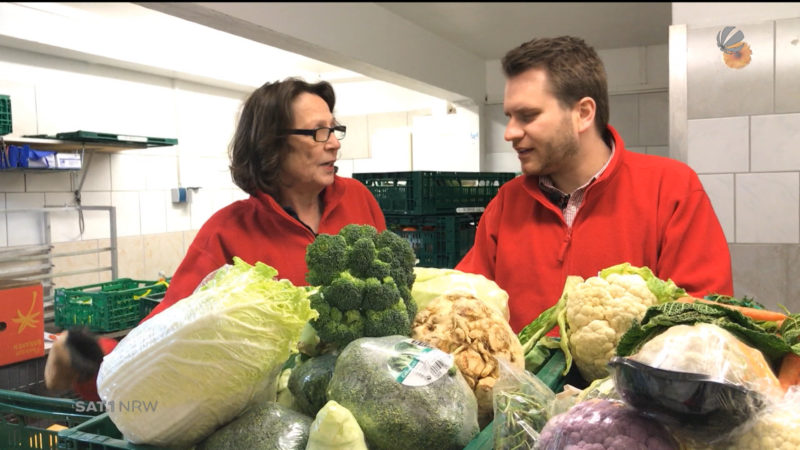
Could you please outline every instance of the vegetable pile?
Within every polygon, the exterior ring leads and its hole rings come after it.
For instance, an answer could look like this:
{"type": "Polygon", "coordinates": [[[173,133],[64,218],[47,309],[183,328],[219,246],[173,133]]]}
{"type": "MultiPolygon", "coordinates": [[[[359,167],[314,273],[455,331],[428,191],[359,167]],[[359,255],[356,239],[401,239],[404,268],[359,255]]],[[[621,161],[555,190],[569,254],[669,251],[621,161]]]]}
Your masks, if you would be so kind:
{"type": "MultiPolygon", "coordinates": [[[[568,276],[560,299],[516,335],[508,323],[508,295],[490,279],[449,269],[419,268],[411,245],[396,234],[364,225],[348,225],[335,235],[320,234],[306,250],[308,286],[298,287],[278,278],[275,269],[260,263],[250,267],[239,259],[208,277],[209,281],[195,293],[133,330],[103,362],[97,384],[102,398],[108,402],[157,400],[157,409],[146,414],[118,408],[108,413],[128,441],[171,447],[333,450],[375,450],[462,449],[476,442],[492,442],[495,449],[678,449],[700,444],[703,449],[796,448],[800,422],[796,406],[800,396],[800,315],[770,311],[753,299],[710,294],[704,298],[692,297],[670,280],[659,280],[650,269],[625,263],[606,268],[593,277],[568,276]],[[756,394],[746,413],[737,401],[723,406],[745,420],[716,422],[721,436],[699,442],[685,433],[691,426],[665,419],[633,399],[619,379],[621,359],[641,383],[647,373],[675,372],[682,379],[730,385],[756,394]],[[579,377],[590,385],[584,390],[560,384],[579,377]],[[480,430],[493,418],[488,441],[480,430]],[[557,325],[561,337],[546,336],[557,325]]],[[[679,406],[685,410],[703,408],[699,395],[676,384],[671,390],[686,395],[679,406]]],[[[673,399],[662,390],[646,399],[659,408],[673,399]]],[[[703,426],[699,413],[691,410],[693,425],[703,426]]]]}

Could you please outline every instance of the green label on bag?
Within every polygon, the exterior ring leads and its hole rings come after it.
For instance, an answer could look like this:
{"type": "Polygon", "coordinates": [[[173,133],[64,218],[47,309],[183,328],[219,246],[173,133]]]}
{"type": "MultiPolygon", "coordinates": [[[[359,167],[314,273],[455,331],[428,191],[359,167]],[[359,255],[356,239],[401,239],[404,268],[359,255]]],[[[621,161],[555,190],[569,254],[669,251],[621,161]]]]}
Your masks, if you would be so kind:
{"type": "Polygon", "coordinates": [[[396,381],[406,386],[416,387],[431,384],[443,376],[453,366],[453,356],[449,354],[429,346],[423,342],[407,339],[396,344],[394,348],[395,354],[388,359],[389,368],[395,375],[396,381]]]}

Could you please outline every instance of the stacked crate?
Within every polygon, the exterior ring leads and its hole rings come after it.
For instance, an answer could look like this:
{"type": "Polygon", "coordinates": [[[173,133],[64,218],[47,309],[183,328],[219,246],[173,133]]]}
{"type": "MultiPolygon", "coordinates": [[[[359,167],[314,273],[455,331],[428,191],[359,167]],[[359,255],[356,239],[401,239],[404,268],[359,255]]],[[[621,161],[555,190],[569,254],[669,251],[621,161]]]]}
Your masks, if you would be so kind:
{"type": "Polygon", "coordinates": [[[419,260],[418,267],[453,268],[472,246],[478,221],[487,204],[496,194],[501,185],[515,177],[515,173],[499,172],[463,172],[411,171],[410,172],[354,173],[353,178],[362,182],[374,195],[385,215],[388,229],[407,239],[414,249],[419,260]]]}

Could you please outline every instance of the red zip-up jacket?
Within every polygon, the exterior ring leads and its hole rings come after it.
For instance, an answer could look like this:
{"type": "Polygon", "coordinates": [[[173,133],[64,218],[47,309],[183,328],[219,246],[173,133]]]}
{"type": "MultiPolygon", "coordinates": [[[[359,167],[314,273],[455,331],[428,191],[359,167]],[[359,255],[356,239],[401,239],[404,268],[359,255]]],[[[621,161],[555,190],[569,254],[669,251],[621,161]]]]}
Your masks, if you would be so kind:
{"type": "Polygon", "coordinates": [[[701,297],[710,293],[734,295],[729,248],[719,221],[696,173],[687,165],[677,160],[627,151],[617,131],[609,127],[615,141],[615,151],[607,168],[587,189],[572,226],[568,227],[559,208],[548,200],[538,185],[538,177],[521,175],[501,186],[496,196],[488,205],[478,224],[474,245],[455,268],[462,271],[481,274],[494,281],[509,294],[510,325],[517,333],[560,298],[567,275],[576,275],[586,278],[597,275],[600,270],[624,262],[640,267],[647,266],[661,279],[671,279],[690,294],[701,297]]]}
{"type": "MultiPolygon", "coordinates": [[[[260,261],[273,267],[278,271],[278,277],[290,280],[296,286],[307,285],[305,255],[307,245],[313,242],[316,236],[311,230],[284,210],[271,196],[262,193],[231,204],[216,212],[202,226],[172,278],[162,301],[142,322],[191,294],[206,275],[224,265],[232,263],[232,259],[235,255],[250,264],[260,261]]],[[[346,225],[351,223],[373,225],[379,232],[386,229],[385,218],[374,196],[360,181],[336,176],[334,183],[323,190],[322,197],[324,206],[318,233],[323,234],[335,234],[346,225]]],[[[94,379],[73,387],[86,400],[99,400],[94,379]]],[[[101,337],[100,342],[104,354],[108,354],[116,346],[117,340],[101,337]]]]}

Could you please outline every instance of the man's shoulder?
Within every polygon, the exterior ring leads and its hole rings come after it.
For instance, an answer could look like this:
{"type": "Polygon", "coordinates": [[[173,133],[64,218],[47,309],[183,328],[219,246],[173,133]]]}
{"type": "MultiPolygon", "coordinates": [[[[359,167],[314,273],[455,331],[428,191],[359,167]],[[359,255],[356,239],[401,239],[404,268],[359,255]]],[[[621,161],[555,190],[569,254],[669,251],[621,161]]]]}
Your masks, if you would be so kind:
{"type": "Polygon", "coordinates": [[[642,170],[657,171],[670,174],[695,174],[694,170],[687,164],[681,161],[669,157],[657,155],[639,153],[628,150],[625,156],[625,164],[635,170],[642,170]]]}

